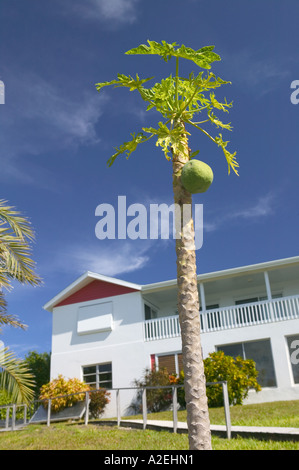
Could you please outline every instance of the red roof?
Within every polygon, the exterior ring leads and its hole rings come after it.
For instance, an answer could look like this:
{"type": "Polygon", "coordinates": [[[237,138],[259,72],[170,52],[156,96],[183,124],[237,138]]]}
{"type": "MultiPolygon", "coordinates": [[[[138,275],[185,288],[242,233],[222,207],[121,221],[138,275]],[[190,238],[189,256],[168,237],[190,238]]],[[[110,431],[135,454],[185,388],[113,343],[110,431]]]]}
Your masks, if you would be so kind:
{"type": "Polygon", "coordinates": [[[55,307],[63,306],[76,303],[99,299],[130,293],[137,292],[137,289],[99,280],[93,280],[88,284],[64,299],[62,301],[55,305],[55,307]]]}

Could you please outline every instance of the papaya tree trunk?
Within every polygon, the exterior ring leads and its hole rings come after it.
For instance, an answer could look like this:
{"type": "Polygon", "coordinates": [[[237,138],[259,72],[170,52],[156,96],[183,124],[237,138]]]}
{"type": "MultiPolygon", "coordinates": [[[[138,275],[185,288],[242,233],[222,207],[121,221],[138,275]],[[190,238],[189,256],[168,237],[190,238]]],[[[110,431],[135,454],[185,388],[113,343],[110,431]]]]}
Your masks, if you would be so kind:
{"type": "Polygon", "coordinates": [[[182,127],[182,139],[179,151],[173,151],[173,181],[174,201],[180,208],[181,235],[176,238],[177,272],[178,298],[178,309],[181,332],[185,395],[187,414],[187,420],[189,440],[189,449],[194,450],[211,450],[211,434],[206,392],[206,387],[200,333],[199,300],[197,281],[197,276],[194,227],[191,210],[192,204],[192,196],[182,185],[180,176],[183,166],[189,159],[188,141],[183,124],[179,122],[175,124],[182,127]],[[186,213],[183,209],[184,205],[189,205],[190,215],[186,217],[186,213]]]}

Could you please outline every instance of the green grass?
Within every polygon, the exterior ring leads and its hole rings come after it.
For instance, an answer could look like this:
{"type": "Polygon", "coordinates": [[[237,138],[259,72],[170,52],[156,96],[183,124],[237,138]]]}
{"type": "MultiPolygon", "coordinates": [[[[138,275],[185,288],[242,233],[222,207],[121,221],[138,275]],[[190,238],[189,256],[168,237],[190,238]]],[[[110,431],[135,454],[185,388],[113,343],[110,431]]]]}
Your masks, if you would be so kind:
{"type": "MultiPolygon", "coordinates": [[[[0,433],[0,450],[188,450],[188,434],[175,434],[164,431],[137,430],[96,425],[91,423],[87,426],[77,423],[56,423],[48,427],[44,425],[31,425],[19,431],[0,433]]],[[[232,425],[257,426],[299,427],[299,401],[280,402],[238,406],[231,408],[232,425]]],[[[234,438],[230,440],[212,436],[213,450],[299,450],[299,442],[261,441],[257,439],[234,438]]],[[[224,408],[210,410],[211,424],[225,424],[224,408]]],[[[172,412],[162,412],[164,413],[149,414],[147,419],[157,419],[172,420],[172,412]]],[[[178,411],[178,419],[183,422],[186,418],[186,412],[178,411]]]]}
{"type": "MultiPolygon", "coordinates": [[[[188,438],[186,434],[176,434],[162,431],[136,430],[113,427],[93,425],[86,426],[82,424],[59,423],[48,427],[44,425],[31,425],[19,431],[0,433],[0,450],[114,450],[188,450],[188,438]]],[[[235,438],[230,440],[214,437],[212,439],[213,450],[299,450],[299,442],[260,441],[255,439],[251,439],[235,438]]]]}
{"type": "MultiPolygon", "coordinates": [[[[230,407],[231,421],[232,425],[239,426],[252,426],[299,427],[299,400],[294,401],[285,401],[269,403],[246,405],[239,405],[230,407]]],[[[224,407],[220,408],[211,408],[209,411],[211,424],[225,425],[225,420],[224,407]]],[[[171,410],[166,412],[154,413],[147,414],[149,420],[153,419],[172,420],[172,414],[171,410]]],[[[178,411],[178,421],[186,422],[186,411],[178,411]]],[[[142,415],[138,415],[130,418],[142,419],[142,415]]]]}

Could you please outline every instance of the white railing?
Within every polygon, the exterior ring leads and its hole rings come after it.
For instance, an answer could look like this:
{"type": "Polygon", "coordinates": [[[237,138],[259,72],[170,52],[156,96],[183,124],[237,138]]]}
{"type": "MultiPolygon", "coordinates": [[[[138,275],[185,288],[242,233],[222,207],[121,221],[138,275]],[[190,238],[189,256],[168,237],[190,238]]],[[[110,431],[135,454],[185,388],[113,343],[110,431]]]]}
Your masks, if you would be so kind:
{"type": "MultiPolygon", "coordinates": [[[[200,313],[201,327],[202,333],[230,329],[267,323],[294,319],[299,318],[299,296],[292,296],[269,300],[209,310],[200,313]]],[[[146,320],[144,324],[144,337],[145,341],[149,341],[161,339],[167,339],[180,336],[180,328],[178,315],[146,320]]]]}

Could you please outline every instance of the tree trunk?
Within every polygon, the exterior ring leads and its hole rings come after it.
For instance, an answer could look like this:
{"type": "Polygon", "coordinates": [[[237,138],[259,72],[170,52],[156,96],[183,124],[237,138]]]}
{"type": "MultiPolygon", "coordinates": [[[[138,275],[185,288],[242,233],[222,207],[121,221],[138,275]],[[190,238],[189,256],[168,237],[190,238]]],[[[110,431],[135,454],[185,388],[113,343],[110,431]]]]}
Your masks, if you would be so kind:
{"type": "Polygon", "coordinates": [[[173,180],[174,202],[181,207],[181,235],[176,240],[178,299],[178,308],[181,331],[185,394],[189,442],[189,449],[194,450],[211,450],[211,437],[209,416],[206,393],[206,383],[204,371],[200,333],[199,300],[197,281],[197,276],[194,233],[194,226],[191,211],[189,217],[183,219],[183,205],[189,205],[190,210],[192,205],[192,195],[182,187],[180,176],[183,166],[189,159],[189,151],[187,138],[183,124],[177,123],[182,129],[182,148],[178,153],[173,152],[173,180]]]}

